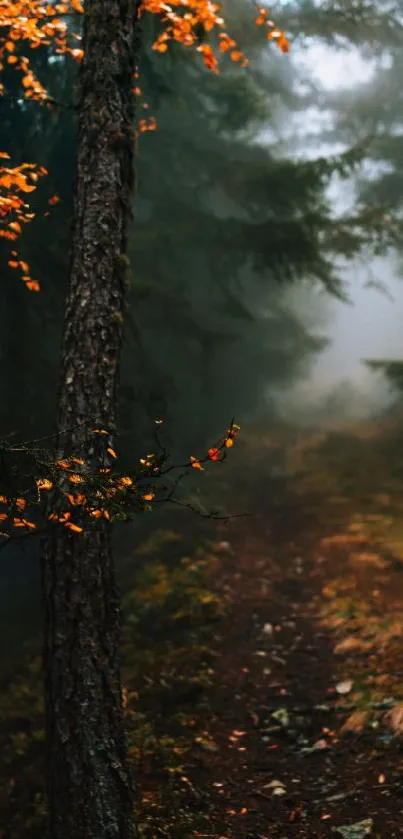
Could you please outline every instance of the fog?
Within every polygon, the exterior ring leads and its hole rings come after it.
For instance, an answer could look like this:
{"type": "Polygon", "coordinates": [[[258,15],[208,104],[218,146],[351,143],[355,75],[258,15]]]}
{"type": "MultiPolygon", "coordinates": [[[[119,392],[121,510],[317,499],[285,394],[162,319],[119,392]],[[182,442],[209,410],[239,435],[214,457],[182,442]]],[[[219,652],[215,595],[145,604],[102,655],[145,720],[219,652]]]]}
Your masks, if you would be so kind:
{"type": "MultiPolygon", "coordinates": [[[[344,266],[341,272],[349,299],[347,303],[326,297],[322,305],[326,308],[326,334],[330,344],[316,359],[309,374],[280,401],[284,415],[291,409],[310,413],[308,406],[312,401],[316,404],[332,391],[346,385],[351,387],[348,416],[366,416],[385,408],[391,401],[390,390],[382,375],[371,372],[362,361],[369,358],[401,359],[403,355],[402,317],[403,313],[403,286],[401,273],[393,257],[369,259],[360,258],[344,266]]],[[[357,49],[338,51],[316,44],[298,54],[296,62],[302,73],[310,74],[319,85],[330,91],[369,81],[375,71],[374,63],[361,57],[357,49]]],[[[301,134],[309,129],[311,135],[314,124],[319,138],[322,127],[327,123],[328,116],[318,108],[296,118],[301,134]]],[[[332,201],[335,207],[345,206],[346,184],[331,186],[332,201]]],[[[323,147],[319,140],[318,145],[310,147],[309,156],[320,154],[323,147]]]]}

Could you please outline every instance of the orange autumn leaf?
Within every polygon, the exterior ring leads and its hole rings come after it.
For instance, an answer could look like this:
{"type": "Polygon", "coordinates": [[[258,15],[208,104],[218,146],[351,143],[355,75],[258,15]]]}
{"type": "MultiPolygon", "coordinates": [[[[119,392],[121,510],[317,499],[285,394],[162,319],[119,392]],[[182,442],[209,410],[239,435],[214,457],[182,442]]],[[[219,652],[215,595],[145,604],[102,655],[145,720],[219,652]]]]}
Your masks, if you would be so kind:
{"type": "Polygon", "coordinates": [[[196,469],[198,469],[202,471],[204,471],[204,467],[203,467],[198,459],[192,456],[191,455],[190,460],[191,466],[196,469]]]}
{"type": "Polygon", "coordinates": [[[123,486],[131,486],[134,484],[133,483],[132,479],[128,476],[122,476],[119,480],[119,484],[123,486]]]}
{"type": "Polygon", "coordinates": [[[82,476],[75,473],[70,475],[69,475],[68,479],[70,483],[77,484],[82,483],[84,482],[84,478],[82,476]]]}
{"type": "Polygon", "coordinates": [[[17,517],[13,518],[12,523],[14,527],[27,527],[31,529],[35,529],[36,525],[33,523],[23,518],[22,518],[17,517]]]}
{"type": "Polygon", "coordinates": [[[143,500],[148,501],[150,501],[154,499],[155,495],[155,493],[151,492],[149,492],[144,495],[143,496],[143,500]]]}
{"type": "Polygon", "coordinates": [[[22,278],[25,284],[26,288],[27,288],[31,291],[33,291],[37,292],[40,290],[40,286],[38,282],[28,277],[24,277],[22,278]]]}
{"type": "Polygon", "coordinates": [[[210,448],[208,451],[208,455],[210,459],[214,461],[218,461],[220,458],[221,453],[219,448],[210,448]]]}
{"type": "Polygon", "coordinates": [[[203,60],[206,67],[214,72],[218,73],[218,62],[212,48],[207,45],[203,44],[197,47],[197,51],[201,52],[203,56],[203,60]]]}
{"type": "Polygon", "coordinates": [[[78,494],[75,496],[69,493],[68,492],[67,497],[68,499],[73,506],[82,506],[85,502],[86,504],[86,499],[85,495],[81,494],[78,494]]]}
{"type": "Polygon", "coordinates": [[[147,118],[149,119],[144,118],[140,119],[138,126],[140,133],[143,133],[147,131],[155,131],[157,128],[157,123],[154,117],[147,118]]]}
{"type": "Polygon", "coordinates": [[[225,33],[220,33],[219,38],[220,39],[219,44],[219,49],[223,52],[236,48],[236,42],[225,33]]]}
{"type": "Polygon", "coordinates": [[[162,53],[166,51],[167,51],[168,47],[166,42],[159,40],[161,41],[158,41],[154,44],[153,49],[162,53]]]}
{"type": "Polygon", "coordinates": [[[287,53],[289,50],[289,43],[284,33],[277,29],[273,29],[267,33],[267,38],[272,41],[275,41],[277,45],[281,50],[282,52],[287,53]]]}
{"type": "Polygon", "coordinates": [[[83,532],[83,528],[71,522],[66,522],[65,525],[68,529],[74,532],[80,533],[83,532]]]}
{"type": "Polygon", "coordinates": [[[259,14],[257,18],[255,20],[255,25],[260,26],[266,23],[267,22],[268,12],[266,9],[259,9],[259,14]]]}
{"type": "Polygon", "coordinates": [[[37,479],[36,483],[38,490],[48,490],[52,489],[53,485],[51,481],[48,479],[37,479]]]}

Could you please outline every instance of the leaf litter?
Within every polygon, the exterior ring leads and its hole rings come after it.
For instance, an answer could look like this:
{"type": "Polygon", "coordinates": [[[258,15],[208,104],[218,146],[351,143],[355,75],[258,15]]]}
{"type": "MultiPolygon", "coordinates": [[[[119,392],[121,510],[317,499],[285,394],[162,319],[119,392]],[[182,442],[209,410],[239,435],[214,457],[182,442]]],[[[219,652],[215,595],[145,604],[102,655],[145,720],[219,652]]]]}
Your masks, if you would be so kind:
{"type": "MultiPolygon", "coordinates": [[[[126,603],[133,626],[152,620],[153,631],[161,634],[161,654],[145,647],[143,691],[128,702],[137,773],[143,796],[141,811],[141,839],[214,838],[245,839],[323,839],[337,834],[345,839],[361,839],[374,833],[383,839],[399,839],[401,832],[399,808],[394,805],[400,792],[401,738],[403,731],[403,649],[403,574],[391,547],[392,500],[399,516],[403,511],[400,485],[383,492],[383,478],[374,479],[373,494],[368,493],[368,478],[346,490],[342,470],[346,468],[345,439],[328,467],[325,434],[309,448],[310,466],[295,478],[293,439],[284,438],[289,473],[282,489],[272,478],[260,447],[254,460],[250,450],[239,467],[234,465],[231,479],[241,495],[244,475],[253,468],[254,487],[238,500],[244,510],[254,505],[256,517],[237,520],[228,530],[222,525],[202,522],[215,561],[200,561],[197,545],[192,552],[179,550],[178,558],[192,555],[191,565],[180,562],[172,580],[157,562],[141,607],[126,603]],[[172,625],[179,629],[167,652],[163,620],[167,602],[172,605],[172,625]],[[202,575],[196,594],[189,579],[195,567],[202,575]],[[178,585],[184,595],[178,609],[178,585]],[[204,639],[207,623],[212,615],[213,623],[204,639]]],[[[370,438],[368,456],[376,457],[374,439],[370,438]]],[[[154,552],[169,555],[168,547],[156,545],[154,552]]],[[[385,471],[383,451],[378,472],[385,471]]],[[[129,621],[124,632],[131,637],[132,625],[129,621]]],[[[9,799],[8,780],[2,794],[9,799]]],[[[359,456],[366,459],[363,442],[359,456]]]]}

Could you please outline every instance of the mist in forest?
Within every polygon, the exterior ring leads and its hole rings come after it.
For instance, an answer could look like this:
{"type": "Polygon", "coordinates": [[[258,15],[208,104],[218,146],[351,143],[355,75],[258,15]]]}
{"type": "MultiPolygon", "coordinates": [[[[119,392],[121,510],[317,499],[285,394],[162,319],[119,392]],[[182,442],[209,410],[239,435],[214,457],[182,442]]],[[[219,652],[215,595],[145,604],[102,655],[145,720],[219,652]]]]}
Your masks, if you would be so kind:
{"type": "MultiPolygon", "coordinates": [[[[313,363],[309,373],[284,393],[279,394],[277,406],[281,417],[287,420],[292,413],[294,421],[303,425],[321,423],[337,425],[339,421],[380,417],[393,406],[396,395],[382,374],[369,370],[364,363],[366,359],[399,360],[403,357],[403,340],[401,327],[403,312],[403,287],[401,266],[393,253],[385,258],[359,255],[352,263],[343,265],[342,274],[348,297],[347,302],[322,297],[322,317],[326,327],[327,345],[313,363]]],[[[338,51],[319,44],[315,44],[295,59],[301,69],[309,72],[325,90],[332,91],[362,84],[370,84],[377,70],[375,61],[364,58],[356,48],[338,51]]],[[[308,117],[298,114],[297,126],[304,133],[308,125],[316,124],[317,140],[309,150],[309,154],[317,154],[323,144],[322,127],[327,118],[313,105],[308,117]]],[[[336,184],[329,190],[335,207],[345,205],[345,185],[336,184]]]]}

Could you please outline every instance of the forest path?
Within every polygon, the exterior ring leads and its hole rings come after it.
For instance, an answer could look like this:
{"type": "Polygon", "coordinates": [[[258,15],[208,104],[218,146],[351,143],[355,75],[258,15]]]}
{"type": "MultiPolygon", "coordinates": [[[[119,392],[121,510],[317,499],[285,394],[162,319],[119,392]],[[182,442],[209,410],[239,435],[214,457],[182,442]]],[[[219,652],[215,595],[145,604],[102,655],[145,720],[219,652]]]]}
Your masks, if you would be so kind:
{"type": "Polygon", "coordinates": [[[367,523],[358,513],[344,529],[323,539],[323,530],[313,515],[294,503],[278,506],[277,515],[265,519],[245,520],[230,531],[231,544],[224,541],[214,546],[221,559],[220,571],[212,580],[212,587],[230,607],[216,639],[218,655],[209,697],[210,718],[205,727],[216,748],[196,757],[190,775],[195,788],[207,802],[209,830],[196,836],[251,839],[342,836],[346,839],[401,837],[403,805],[401,735],[403,728],[403,564],[367,530],[383,517],[369,514],[367,523]]]}
{"type": "MultiPolygon", "coordinates": [[[[396,839],[402,837],[403,627],[403,422],[391,427],[365,427],[354,433],[304,435],[254,434],[216,474],[224,476],[217,492],[234,512],[251,511],[254,515],[233,519],[227,526],[183,510],[145,519],[128,532],[117,552],[124,613],[122,655],[129,749],[138,791],[139,839],[333,839],[396,839]]],[[[33,618],[14,602],[9,607],[19,636],[9,627],[10,650],[3,644],[0,691],[0,836],[6,839],[41,839],[44,835],[44,796],[40,604],[33,598],[33,618]]],[[[206,505],[215,502],[212,482],[206,477],[206,505]]]]}

